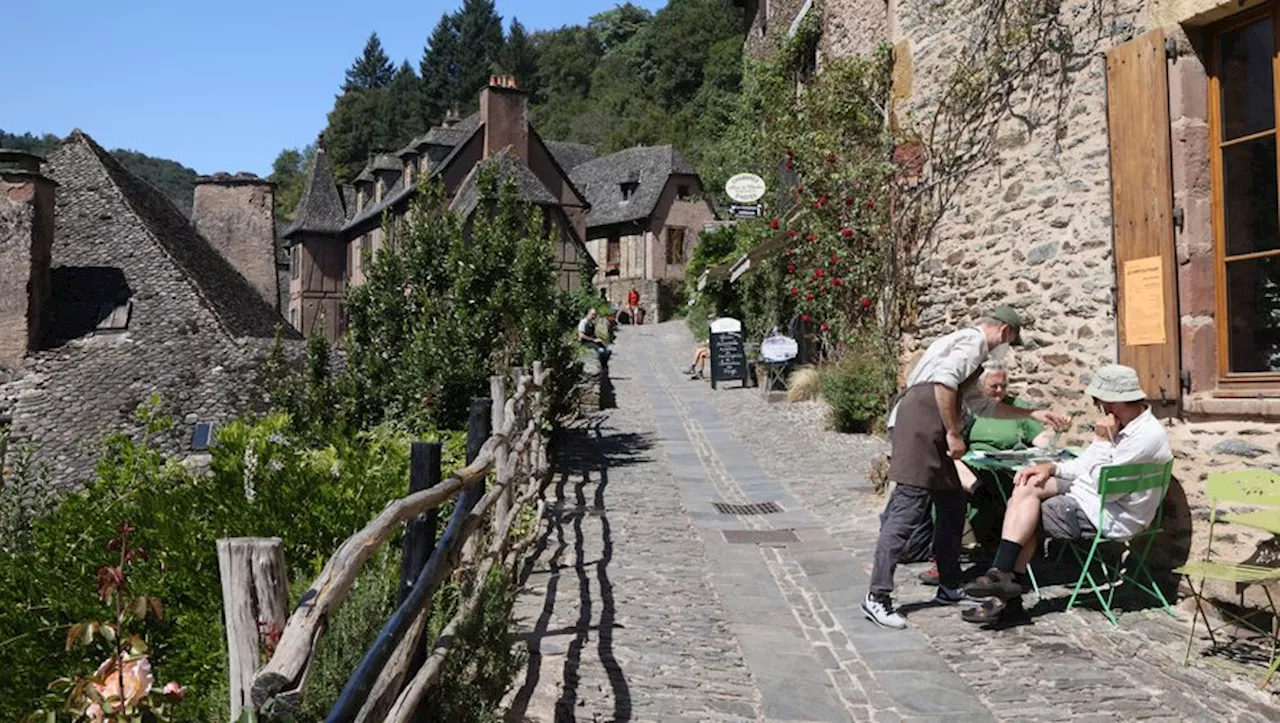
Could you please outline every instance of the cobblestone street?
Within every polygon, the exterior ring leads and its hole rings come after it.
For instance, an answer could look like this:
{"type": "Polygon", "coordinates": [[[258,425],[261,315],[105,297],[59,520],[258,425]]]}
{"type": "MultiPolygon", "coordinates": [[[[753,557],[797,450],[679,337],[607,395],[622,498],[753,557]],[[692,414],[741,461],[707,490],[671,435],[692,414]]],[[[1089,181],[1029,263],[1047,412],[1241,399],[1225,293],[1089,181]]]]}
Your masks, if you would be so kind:
{"type": "Polygon", "coordinates": [[[529,653],[527,671],[509,697],[509,720],[768,721],[1029,720],[1280,720],[1271,695],[1256,689],[1257,678],[1204,665],[1182,667],[1189,615],[1146,610],[1125,613],[1117,630],[1092,608],[1066,613],[1063,587],[1049,587],[1028,624],[992,632],[963,623],[956,608],[929,606],[933,590],[914,581],[920,565],[899,568],[897,600],[911,621],[908,631],[884,631],[864,619],[858,605],[866,592],[882,500],[867,481],[869,465],[885,448],[878,438],[826,432],[817,403],[790,404],[729,382],[716,391],[684,376],[694,345],[683,322],[621,329],[611,367],[617,405],[572,429],[549,497],[548,527],[517,603],[517,634],[529,653]],[[780,511],[762,514],[725,514],[713,504],[776,504],[780,511]]]}

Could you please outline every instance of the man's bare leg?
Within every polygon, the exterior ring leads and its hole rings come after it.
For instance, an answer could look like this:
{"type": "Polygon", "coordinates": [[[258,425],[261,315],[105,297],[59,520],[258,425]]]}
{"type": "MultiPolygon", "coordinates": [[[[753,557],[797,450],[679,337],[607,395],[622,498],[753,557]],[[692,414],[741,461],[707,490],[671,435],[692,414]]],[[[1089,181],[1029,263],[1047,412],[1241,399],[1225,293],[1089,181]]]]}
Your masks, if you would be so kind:
{"type": "Polygon", "coordinates": [[[1016,486],[1007,506],[1002,532],[1002,540],[1019,543],[1022,547],[1013,566],[1013,571],[1020,574],[1025,573],[1028,564],[1036,549],[1036,533],[1041,519],[1041,503],[1045,500],[1058,495],[1057,480],[1049,479],[1042,488],[1031,485],[1016,486]]]}

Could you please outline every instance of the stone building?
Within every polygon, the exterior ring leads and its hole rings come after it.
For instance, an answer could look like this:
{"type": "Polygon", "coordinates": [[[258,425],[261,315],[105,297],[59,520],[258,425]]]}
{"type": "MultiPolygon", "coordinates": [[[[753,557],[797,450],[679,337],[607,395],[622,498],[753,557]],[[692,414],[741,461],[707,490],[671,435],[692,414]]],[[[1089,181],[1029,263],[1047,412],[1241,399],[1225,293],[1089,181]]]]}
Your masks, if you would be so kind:
{"type": "Polygon", "coordinates": [[[608,302],[624,307],[630,289],[637,289],[648,319],[661,321],[671,315],[677,292],[683,288],[686,265],[697,245],[702,229],[715,220],[714,210],[705,197],[696,169],[672,146],[630,148],[574,167],[569,175],[591,204],[587,217],[587,246],[596,264],[595,287],[608,302]]]}
{"type": "Polygon", "coordinates": [[[548,227],[560,241],[553,251],[562,289],[575,290],[591,277],[591,258],[586,249],[588,201],[571,180],[567,168],[594,154],[588,147],[544,141],[529,122],[528,96],[509,78],[495,77],[480,93],[480,111],[465,119],[452,118],[395,153],[378,153],[348,188],[339,189],[323,147],[319,149],[294,221],[284,232],[290,260],[288,318],[305,335],[319,330],[329,340],[339,339],[345,327],[341,298],[347,288],[364,283],[366,261],[391,241],[386,234],[395,232],[425,178],[441,182],[452,209],[469,218],[477,206],[477,173],[492,165],[501,181],[513,180],[521,197],[543,210],[548,227]]]}
{"type": "Polygon", "coordinates": [[[29,446],[60,485],[71,486],[91,476],[103,433],[139,433],[133,413],[152,393],[161,396],[163,413],[175,420],[175,430],[156,441],[168,452],[190,451],[198,423],[217,423],[261,403],[261,360],[279,329],[286,340],[296,338],[277,311],[271,186],[250,178],[214,179],[197,190],[194,224],[158,191],[128,171],[87,135],[77,130],[50,153],[45,163],[31,154],[0,150],[0,380],[0,426],[7,427],[10,453],[29,446]],[[243,194],[251,202],[241,206],[234,201],[243,194]]]}
{"type": "MultiPolygon", "coordinates": [[[[921,266],[924,293],[915,327],[904,343],[904,370],[928,341],[973,320],[984,309],[1007,302],[1031,318],[1027,348],[1016,353],[1015,379],[1027,397],[1082,413],[1075,437],[1084,439],[1092,412],[1079,392],[1097,364],[1118,361],[1138,368],[1157,414],[1166,419],[1177,458],[1170,510],[1175,510],[1176,557],[1201,548],[1205,515],[1202,492],[1207,471],[1248,467],[1280,467],[1280,210],[1277,203],[1275,28],[1280,3],[1233,0],[1122,0],[1106,3],[1069,0],[1053,7],[1055,22],[1074,50],[1047,57],[1042,72],[1025,77],[1009,99],[1011,112],[993,129],[991,159],[960,183],[921,266]]],[[[828,0],[821,4],[822,58],[865,54],[882,43],[893,46],[892,122],[906,133],[926,125],[960,58],[972,52],[982,24],[956,2],[928,0],[828,0]]],[[[811,4],[757,1],[749,9],[759,52],[765,52],[811,4]],[[797,13],[769,21],[762,16],[766,5],[797,13]]],[[[1258,540],[1241,539],[1246,551],[1258,540]]]]}

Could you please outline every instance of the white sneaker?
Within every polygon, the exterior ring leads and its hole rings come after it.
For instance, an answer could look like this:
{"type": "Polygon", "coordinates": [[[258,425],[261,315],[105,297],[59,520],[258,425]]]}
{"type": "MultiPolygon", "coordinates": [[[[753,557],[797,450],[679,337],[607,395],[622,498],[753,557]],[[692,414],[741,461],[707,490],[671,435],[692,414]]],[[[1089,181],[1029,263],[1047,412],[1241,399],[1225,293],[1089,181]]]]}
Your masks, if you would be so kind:
{"type": "Polygon", "coordinates": [[[891,599],[887,596],[878,598],[869,593],[862,603],[861,608],[867,618],[879,626],[894,629],[904,629],[907,625],[906,619],[896,612],[891,599]]]}

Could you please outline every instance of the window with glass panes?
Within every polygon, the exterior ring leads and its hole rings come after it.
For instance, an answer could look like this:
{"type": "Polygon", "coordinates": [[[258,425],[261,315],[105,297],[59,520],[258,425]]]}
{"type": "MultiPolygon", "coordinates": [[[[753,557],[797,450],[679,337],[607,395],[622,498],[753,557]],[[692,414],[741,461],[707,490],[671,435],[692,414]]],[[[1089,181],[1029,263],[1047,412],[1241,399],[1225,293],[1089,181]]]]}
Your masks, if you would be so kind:
{"type": "Polygon", "coordinates": [[[1220,371],[1227,377],[1251,380],[1268,377],[1280,378],[1280,186],[1277,182],[1276,88],[1278,3],[1233,19],[1214,29],[1210,79],[1210,113],[1217,268],[1217,293],[1220,371]]]}

